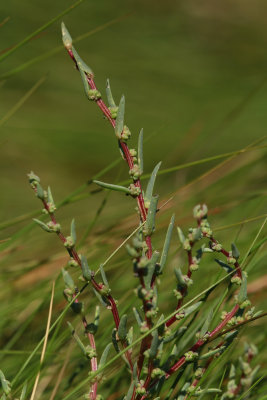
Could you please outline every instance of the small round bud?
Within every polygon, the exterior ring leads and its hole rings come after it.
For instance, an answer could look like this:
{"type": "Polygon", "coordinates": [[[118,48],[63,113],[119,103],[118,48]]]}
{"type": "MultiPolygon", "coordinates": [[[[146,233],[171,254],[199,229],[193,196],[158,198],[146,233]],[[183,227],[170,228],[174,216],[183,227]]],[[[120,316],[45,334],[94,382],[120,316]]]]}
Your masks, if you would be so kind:
{"type": "Polygon", "coordinates": [[[101,93],[96,89],[89,89],[88,92],[88,96],[90,100],[95,101],[96,101],[101,98],[101,93]]]}
{"type": "Polygon", "coordinates": [[[138,180],[141,175],[141,171],[139,166],[138,164],[134,164],[133,168],[129,170],[129,172],[130,176],[134,179],[132,180],[138,180]]]}
{"type": "Polygon", "coordinates": [[[66,239],[64,243],[64,246],[68,249],[72,249],[74,247],[74,243],[72,238],[73,237],[69,236],[67,237],[66,238],[66,239]]]}

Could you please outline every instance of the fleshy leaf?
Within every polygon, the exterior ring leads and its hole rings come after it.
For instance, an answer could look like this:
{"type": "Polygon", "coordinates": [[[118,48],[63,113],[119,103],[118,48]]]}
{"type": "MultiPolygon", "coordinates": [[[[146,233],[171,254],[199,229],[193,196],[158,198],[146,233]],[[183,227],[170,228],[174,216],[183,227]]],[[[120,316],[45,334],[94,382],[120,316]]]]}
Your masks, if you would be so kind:
{"type": "Polygon", "coordinates": [[[102,264],[100,264],[100,271],[103,282],[105,286],[109,287],[108,280],[107,280],[105,272],[102,264]]]}
{"type": "Polygon", "coordinates": [[[233,243],[231,244],[232,254],[235,259],[238,259],[240,255],[240,253],[235,244],[233,243]]]}
{"type": "Polygon", "coordinates": [[[202,337],[208,332],[211,322],[213,318],[213,307],[208,313],[205,319],[205,321],[200,331],[200,337],[202,337]]]}
{"type": "Polygon", "coordinates": [[[147,273],[144,277],[144,279],[145,285],[147,289],[151,289],[150,288],[152,277],[154,273],[156,264],[159,258],[159,253],[158,251],[154,251],[151,258],[147,268],[147,273]]]}
{"type": "Polygon", "coordinates": [[[115,101],[114,101],[111,90],[110,85],[109,79],[107,79],[106,88],[106,93],[109,106],[110,107],[116,107],[115,101]]]}
{"type": "Polygon", "coordinates": [[[171,237],[174,225],[175,217],[174,213],[171,218],[170,224],[169,224],[164,244],[160,261],[160,269],[159,273],[162,273],[164,267],[166,263],[168,253],[170,245],[171,237]]]}
{"type": "Polygon", "coordinates": [[[152,197],[150,203],[147,215],[147,218],[146,223],[144,228],[144,232],[146,236],[148,236],[152,235],[153,232],[155,227],[155,218],[157,210],[157,206],[159,197],[158,195],[152,197]]]}
{"type": "Polygon", "coordinates": [[[54,231],[52,230],[43,222],[39,220],[34,218],[33,221],[37,223],[43,230],[50,233],[54,231]]]}
{"type": "Polygon", "coordinates": [[[151,346],[149,351],[149,355],[151,359],[155,358],[157,354],[158,349],[160,344],[160,340],[159,339],[157,330],[155,330],[153,334],[153,340],[152,338],[151,346]]]}
{"type": "Polygon", "coordinates": [[[125,396],[123,400],[131,400],[132,398],[133,393],[134,389],[134,381],[133,381],[130,386],[126,396],[125,396]]]}
{"type": "Polygon", "coordinates": [[[141,175],[143,172],[143,165],[144,167],[143,160],[143,127],[140,131],[138,141],[138,164],[140,169],[141,175]]]}
{"type": "Polygon", "coordinates": [[[178,282],[178,285],[183,287],[187,286],[186,284],[180,268],[175,268],[174,273],[175,271],[176,278],[178,282]]]}
{"type": "Polygon", "coordinates": [[[112,345],[112,343],[109,343],[105,348],[101,356],[99,364],[99,368],[100,368],[106,363],[107,357],[109,353],[110,349],[112,345]]]}
{"type": "Polygon", "coordinates": [[[75,221],[76,220],[72,219],[71,226],[71,233],[70,235],[72,239],[74,246],[76,242],[77,237],[76,239],[76,234],[75,221]]]}
{"type": "Polygon", "coordinates": [[[65,48],[69,50],[72,48],[72,39],[71,35],[70,35],[68,30],[63,22],[61,24],[62,36],[62,40],[65,48]]]}
{"type": "MultiPolygon", "coordinates": [[[[183,310],[185,315],[185,316],[189,316],[192,312],[196,311],[203,303],[204,302],[200,301],[188,307],[183,310]]],[[[178,311],[179,313],[179,310],[178,311]]]]}
{"type": "Polygon", "coordinates": [[[126,97],[122,96],[119,104],[116,121],[115,128],[115,133],[118,138],[120,138],[124,127],[124,122],[125,104],[125,98],[126,97]]]}
{"type": "Polygon", "coordinates": [[[129,189],[129,188],[122,186],[111,184],[96,180],[93,180],[93,183],[97,184],[97,185],[106,189],[117,191],[123,192],[124,193],[129,194],[131,193],[129,189]]]}
{"type": "Polygon", "coordinates": [[[149,180],[145,194],[145,202],[146,206],[148,205],[147,209],[149,206],[149,204],[152,200],[153,191],[156,178],[158,171],[161,165],[161,162],[159,162],[155,167],[152,172],[151,176],[149,180]]]}
{"type": "Polygon", "coordinates": [[[89,268],[87,260],[85,256],[83,254],[81,257],[81,265],[83,276],[86,281],[90,281],[92,276],[91,270],[89,268]]]}
{"type": "Polygon", "coordinates": [[[229,273],[233,271],[233,268],[229,266],[229,265],[222,261],[218,259],[215,259],[215,260],[218,264],[220,266],[224,269],[225,269],[227,273],[229,273]]]}
{"type": "Polygon", "coordinates": [[[127,334],[127,316],[125,313],[121,318],[120,323],[118,329],[118,336],[120,340],[124,340],[126,338],[127,334]]]}
{"type": "Polygon", "coordinates": [[[82,71],[87,74],[90,76],[88,77],[93,77],[93,72],[89,66],[85,63],[79,55],[74,47],[72,47],[72,51],[78,67],[80,71],[82,71]]]}
{"type": "Polygon", "coordinates": [[[242,304],[247,298],[247,279],[245,273],[243,273],[242,276],[242,281],[240,289],[238,295],[238,304],[242,304]]]}
{"type": "Polygon", "coordinates": [[[68,288],[73,291],[75,290],[75,285],[73,280],[69,273],[63,268],[62,269],[62,273],[64,282],[67,288],[68,288]]]}
{"type": "Polygon", "coordinates": [[[36,183],[36,194],[39,199],[44,200],[45,196],[44,195],[44,191],[41,185],[37,182],[36,183]]]}
{"type": "Polygon", "coordinates": [[[178,236],[181,243],[183,245],[185,241],[185,237],[180,227],[177,227],[178,236]]]}
{"type": "Polygon", "coordinates": [[[139,326],[142,324],[143,320],[139,310],[138,309],[134,307],[133,310],[135,317],[139,326]]]}

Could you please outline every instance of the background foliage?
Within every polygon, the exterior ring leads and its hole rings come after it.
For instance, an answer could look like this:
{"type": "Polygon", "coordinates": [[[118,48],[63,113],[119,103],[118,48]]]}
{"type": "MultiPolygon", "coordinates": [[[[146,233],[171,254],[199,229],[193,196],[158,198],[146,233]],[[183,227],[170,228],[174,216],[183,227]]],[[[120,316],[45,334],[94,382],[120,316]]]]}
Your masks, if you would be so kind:
{"type": "MultiPolygon", "coordinates": [[[[266,52],[267,33],[265,28],[267,7],[264,1],[179,1],[84,1],[63,18],[75,38],[89,32],[77,45],[80,54],[95,71],[98,86],[103,92],[106,78],[110,78],[116,100],[125,93],[127,105],[127,121],[136,142],[139,129],[143,126],[145,134],[145,172],[150,172],[157,161],[162,160],[162,169],[205,158],[242,149],[254,142],[256,147],[266,145],[266,52]]],[[[1,62],[0,81],[2,98],[0,119],[1,167],[1,271],[1,367],[11,379],[44,333],[52,282],[68,258],[54,237],[48,237],[36,227],[30,227],[32,217],[29,213],[38,209],[39,205],[28,187],[26,175],[32,169],[41,177],[43,183],[52,187],[55,200],[59,202],[119,157],[113,133],[96,109],[86,101],[80,80],[61,45],[60,19],[1,62]],[[57,53],[53,49],[61,46],[57,53]]],[[[174,196],[158,216],[158,233],[154,240],[156,246],[160,244],[171,213],[176,212],[176,223],[187,229],[191,223],[191,209],[195,204],[205,202],[210,206],[212,227],[219,229],[252,218],[266,215],[266,151],[263,147],[242,154],[203,163],[159,176],[157,183],[162,203],[174,196]]],[[[113,193],[107,197],[107,203],[86,240],[84,248],[94,269],[108,256],[136,226],[137,219],[133,211],[134,203],[113,193]]],[[[31,1],[26,4],[16,0],[2,3],[1,54],[72,4],[71,2],[31,1]]],[[[104,192],[89,194],[97,188],[88,184],[74,202],[60,209],[57,216],[68,230],[71,217],[76,218],[77,230],[81,239],[106,196],[104,192]]],[[[63,345],[71,340],[64,320],[50,342],[38,396],[49,399],[54,385],[54,376],[61,368],[66,356],[63,345]]],[[[121,313],[132,306],[129,289],[136,283],[129,279],[131,264],[122,248],[108,265],[114,296],[120,300],[121,313]]],[[[250,262],[249,290],[251,299],[258,309],[264,309],[263,294],[267,284],[265,261],[266,243],[250,262]]],[[[227,247],[234,239],[244,255],[263,222],[262,217],[254,221],[218,231],[216,235],[227,247]]],[[[74,345],[57,396],[65,392],[70,384],[66,377],[72,377],[74,384],[85,374],[87,366],[80,359],[79,351],[74,345]]],[[[162,307],[171,302],[172,268],[177,263],[183,264],[183,254],[178,253],[175,238],[166,276],[162,283],[162,307]]],[[[251,338],[261,347],[266,337],[262,320],[244,329],[246,341],[251,338]]],[[[127,171],[121,159],[116,166],[105,174],[105,181],[128,180],[127,171]]],[[[198,290],[205,289],[212,281],[211,270],[216,269],[212,257],[198,279],[198,290]]],[[[54,319],[64,307],[61,278],[56,280],[54,319]]],[[[30,370],[33,378],[38,368],[39,358],[34,357],[30,370]]],[[[105,345],[105,321],[100,328],[99,336],[105,345]]],[[[266,367],[263,350],[259,358],[263,372],[266,367]]],[[[264,228],[258,242],[267,236],[264,228]]],[[[109,320],[110,316],[104,312],[101,318],[109,320]]],[[[93,312],[93,303],[88,312],[93,312]]],[[[22,373],[19,383],[25,378],[22,373]]]]}

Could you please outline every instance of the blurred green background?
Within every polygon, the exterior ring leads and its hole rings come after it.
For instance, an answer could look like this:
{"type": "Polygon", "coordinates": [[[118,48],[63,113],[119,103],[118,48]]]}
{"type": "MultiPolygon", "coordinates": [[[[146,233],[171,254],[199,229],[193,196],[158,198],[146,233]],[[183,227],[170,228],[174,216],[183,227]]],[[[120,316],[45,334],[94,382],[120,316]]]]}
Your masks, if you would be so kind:
{"type": "MultiPolygon", "coordinates": [[[[88,33],[75,46],[81,56],[94,71],[98,87],[104,94],[106,78],[110,79],[114,97],[118,101],[123,93],[126,97],[126,117],[133,136],[131,143],[135,146],[140,128],[144,127],[145,141],[145,172],[149,173],[158,161],[162,161],[162,169],[220,154],[242,149],[254,142],[259,146],[266,146],[267,105],[267,34],[266,27],[267,3],[262,0],[230,0],[216,3],[212,0],[156,1],[100,1],[84,0],[81,4],[1,62],[0,71],[1,108],[0,112],[1,178],[0,236],[2,253],[1,271],[3,282],[1,289],[5,298],[15,300],[4,307],[4,342],[9,340],[17,326],[16,317],[30,301],[23,294],[31,292],[31,301],[40,298],[40,289],[49,294],[51,277],[56,276],[65,259],[59,243],[36,228],[27,229],[32,217],[27,214],[41,207],[28,185],[26,174],[32,170],[40,177],[44,186],[51,185],[55,201],[60,201],[119,157],[114,133],[95,105],[87,102],[80,78],[61,43],[60,23],[63,19],[73,38],[88,33]],[[42,266],[46,269],[47,259],[51,269],[43,273],[42,266]],[[21,223],[13,223],[16,217],[21,217],[21,223]],[[14,288],[19,292],[18,298],[14,299],[14,288]]],[[[263,147],[235,157],[211,172],[223,159],[201,164],[158,177],[157,188],[163,203],[176,191],[175,196],[159,217],[159,234],[154,240],[155,247],[160,244],[171,213],[176,212],[177,223],[189,228],[191,221],[191,209],[197,203],[206,202],[211,210],[213,225],[218,228],[266,214],[266,151],[263,147]]],[[[71,5],[71,1],[38,0],[25,2],[15,0],[1,3],[1,40],[0,57],[10,48],[71,5]]],[[[136,227],[137,220],[133,210],[134,202],[124,200],[117,193],[109,195],[107,204],[86,241],[85,251],[95,267],[136,227]]],[[[59,210],[58,219],[68,228],[71,218],[75,217],[81,238],[105,196],[102,192],[88,196],[96,188],[91,185],[83,191],[84,198],[59,210]]],[[[252,242],[263,220],[259,218],[253,222],[222,231],[220,237],[227,247],[236,238],[243,254],[252,242]]],[[[102,180],[112,182],[129,178],[123,160],[105,175],[102,180]]],[[[254,260],[258,268],[253,268],[252,281],[267,280],[262,256],[254,260]]],[[[254,294],[256,301],[263,302],[264,284],[254,294]]],[[[203,289],[209,283],[208,278],[200,284],[203,289]]],[[[123,294],[125,289],[118,285],[117,292],[123,294]]],[[[62,296],[60,291],[57,300],[62,305],[62,296]]]]}

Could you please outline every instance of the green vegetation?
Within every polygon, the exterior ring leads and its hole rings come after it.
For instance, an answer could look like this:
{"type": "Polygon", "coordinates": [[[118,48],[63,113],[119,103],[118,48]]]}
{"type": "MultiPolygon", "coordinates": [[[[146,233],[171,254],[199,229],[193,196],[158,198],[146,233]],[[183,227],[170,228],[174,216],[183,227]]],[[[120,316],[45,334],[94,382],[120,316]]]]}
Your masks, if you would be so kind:
{"type": "MultiPolygon", "coordinates": [[[[245,390],[238,390],[234,398],[264,399],[266,391],[266,330],[264,320],[266,280],[265,264],[266,254],[266,135],[266,93],[264,7],[258,0],[253,6],[230,1],[224,10],[208,1],[200,7],[194,2],[156,4],[139,2],[97,3],[85,0],[73,7],[62,2],[30,3],[31,12],[26,14],[23,4],[18,2],[12,10],[7,3],[0,30],[5,41],[1,55],[1,89],[4,100],[0,117],[2,180],[0,237],[1,265],[1,381],[8,398],[77,399],[87,393],[94,376],[104,375],[97,390],[106,399],[123,398],[129,389],[130,377],[121,358],[123,352],[127,360],[132,349],[134,361],[138,358],[139,346],[153,336],[149,359],[156,355],[161,335],[160,327],[178,313],[174,310],[184,290],[183,274],[187,274],[188,244],[186,232],[192,225],[192,210],[195,204],[209,204],[209,221],[216,238],[211,248],[219,253],[231,251],[235,259],[248,274],[247,286],[243,283],[237,299],[239,305],[246,301],[246,287],[256,317],[241,325],[236,339],[230,331],[222,347],[215,349],[222,339],[218,330],[200,353],[201,372],[193,359],[197,353],[189,348],[211,327],[216,328],[222,310],[231,311],[234,289],[229,283],[232,275],[231,260],[206,254],[198,272],[194,262],[189,265],[195,279],[179,312],[181,320],[175,324],[176,334],[181,336],[169,360],[165,353],[166,373],[184,355],[188,368],[172,375],[160,393],[160,399],[192,398],[195,384],[202,386],[199,398],[227,399],[226,393],[243,380],[245,390]],[[131,147],[138,148],[137,161],[141,165],[140,154],[144,153],[142,185],[152,176],[144,201],[151,204],[148,223],[143,222],[144,234],[148,238],[153,230],[157,199],[152,193],[160,193],[155,231],[153,235],[153,250],[162,250],[171,215],[176,213],[175,226],[179,226],[180,245],[176,234],[172,237],[163,275],[157,281],[159,295],[158,306],[165,319],[159,320],[160,313],[147,332],[141,324],[141,337],[132,309],[140,305],[133,291],[137,284],[125,246],[135,259],[131,245],[138,230],[136,214],[132,213],[136,199],[125,199],[121,190],[135,197],[131,184],[125,163],[117,153],[115,136],[94,108],[83,96],[79,74],[74,71],[59,40],[59,17],[65,11],[64,20],[76,36],[75,47],[96,73],[95,81],[103,93],[105,79],[110,78],[116,105],[124,92],[127,101],[126,118],[132,132],[131,147]],[[68,258],[53,234],[47,235],[38,228],[32,217],[47,230],[70,232],[67,249],[72,252],[74,242],[83,256],[83,275],[88,279],[91,270],[96,271],[95,280],[103,282],[112,289],[121,319],[118,329],[119,355],[106,346],[111,340],[114,314],[101,306],[98,318],[99,301],[88,284],[79,282],[80,271],[74,269],[62,279],[61,268],[67,265],[68,258]],[[48,226],[27,186],[26,175],[32,169],[41,177],[43,186],[51,185],[53,193],[44,194],[37,179],[34,184],[39,198],[57,206],[56,216],[62,227],[48,226]],[[85,305],[84,313],[92,328],[98,326],[95,336],[98,362],[103,354],[98,370],[88,377],[94,356],[86,346],[79,314],[78,296],[85,305]],[[137,135],[143,125],[144,129],[143,152],[137,135]],[[160,169],[152,171],[157,160],[163,160],[160,169]],[[185,335],[183,322],[185,317],[189,326],[185,335]],[[133,340],[128,329],[133,325],[133,340]],[[223,354],[215,360],[217,350],[223,354]],[[76,296],[75,284],[81,289],[76,296]],[[64,301],[63,290],[69,302],[64,301]]],[[[129,131],[120,137],[124,104],[122,99],[118,112],[117,137],[126,141],[129,131]]],[[[162,371],[153,369],[152,380],[159,378],[162,371]]],[[[135,168],[130,174],[137,182],[139,172],[135,168]]],[[[110,292],[101,292],[104,303],[110,292]]],[[[166,262],[165,249],[159,263],[166,262]]],[[[144,390],[140,382],[135,388],[130,390],[144,390]]],[[[242,319],[231,321],[235,326],[242,319]]]]}

